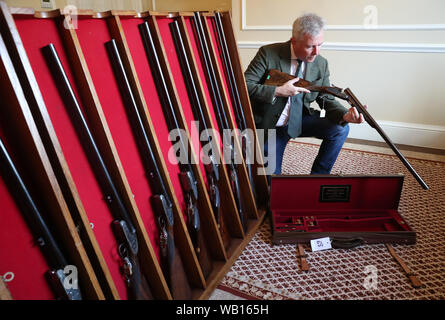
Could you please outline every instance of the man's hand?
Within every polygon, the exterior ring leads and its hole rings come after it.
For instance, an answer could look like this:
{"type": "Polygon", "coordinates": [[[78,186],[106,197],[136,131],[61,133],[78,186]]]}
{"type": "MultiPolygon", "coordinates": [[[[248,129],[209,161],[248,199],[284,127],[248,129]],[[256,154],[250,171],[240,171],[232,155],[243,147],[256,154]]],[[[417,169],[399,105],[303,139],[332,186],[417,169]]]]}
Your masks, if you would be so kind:
{"type": "Polygon", "coordinates": [[[286,82],[286,83],[281,86],[277,87],[276,88],[275,92],[275,96],[284,97],[290,97],[302,92],[310,93],[310,91],[304,88],[294,86],[294,83],[298,81],[301,78],[296,78],[286,82]]]}
{"type": "MultiPolygon", "coordinates": [[[[364,121],[364,119],[363,114],[359,113],[355,107],[353,107],[348,110],[348,112],[343,116],[343,120],[349,123],[363,123],[364,121]]],[[[364,105],[365,109],[367,109],[367,105],[364,105]]]]}

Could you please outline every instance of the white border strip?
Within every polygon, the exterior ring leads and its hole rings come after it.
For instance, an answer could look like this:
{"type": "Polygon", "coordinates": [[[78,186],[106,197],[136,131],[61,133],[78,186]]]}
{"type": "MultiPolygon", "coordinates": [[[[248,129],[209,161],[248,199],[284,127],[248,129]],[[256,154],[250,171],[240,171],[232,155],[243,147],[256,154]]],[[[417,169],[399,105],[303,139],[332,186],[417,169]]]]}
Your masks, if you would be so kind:
{"type": "MultiPolygon", "coordinates": [[[[378,25],[374,26],[356,25],[327,25],[324,30],[347,31],[428,31],[445,30],[445,24],[400,24],[398,25],[378,25]]],[[[293,26],[287,25],[255,25],[247,26],[247,0],[241,0],[242,7],[241,10],[241,20],[242,24],[241,29],[243,31],[291,31],[293,26]]]]}
{"type": "MultiPolygon", "coordinates": [[[[402,43],[366,43],[344,42],[325,42],[322,47],[323,50],[338,51],[362,51],[385,52],[397,52],[420,53],[445,53],[445,44],[402,43]]],[[[258,41],[239,41],[238,45],[240,49],[257,49],[264,45],[270,44],[274,42],[258,41]]]]}

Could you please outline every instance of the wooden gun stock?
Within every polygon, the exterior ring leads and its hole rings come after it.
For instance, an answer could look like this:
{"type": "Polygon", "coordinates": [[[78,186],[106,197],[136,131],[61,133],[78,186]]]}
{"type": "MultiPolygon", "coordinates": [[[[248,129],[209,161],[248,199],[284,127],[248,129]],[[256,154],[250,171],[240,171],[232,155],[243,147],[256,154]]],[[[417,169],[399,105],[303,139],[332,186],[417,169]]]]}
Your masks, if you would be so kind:
{"type": "MultiPolygon", "coordinates": [[[[295,79],[296,77],[287,73],[274,69],[270,69],[268,74],[264,83],[264,85],[276,86],[280,86],[291,80],[295,79]]],[[[303,79],[301,79],[294,83],[294,86],[303,87],[305,88],[312,85],[310,82],[303,79]]]]}
{"type": "MultiPolygon", "coordinates": [[[[310,82],[301,78],[292,85],[298,87],[302,87],[307,89],[313,92],[319,92],[332,95],[346,101],[348,97],[343,93],[343,89],[338,87],[332,86],[317,86],[310,82]]],[[[275,69],[271,69],[268,74],[264,83],[264,85],[277,86],[282,86],[287,82],[296,78],[295,76],[285,73],[275,69]]]]}
{"type": "MultiPolygon", "coordinates": [[[[363,114],[365,120],[370,126],[376,130],[405,166],[412,175],[422,187],[423,189],[428,190],[429,188],[427,184],[422,179],[409,162],[398,149],[366,109],[355,96],[349,88],[344,89],[333,86],[316,86],[304,79],[300,79],[294,83],[294,86],[303,87],[311,91],[316,92],[326,93],[347,101],[351,106],[356,108],[358,112],[363,114]]],[[[263,85],[280,86],[291,80],[296,78],[296,77],[272,68],[268,74],[263,85]]]]}

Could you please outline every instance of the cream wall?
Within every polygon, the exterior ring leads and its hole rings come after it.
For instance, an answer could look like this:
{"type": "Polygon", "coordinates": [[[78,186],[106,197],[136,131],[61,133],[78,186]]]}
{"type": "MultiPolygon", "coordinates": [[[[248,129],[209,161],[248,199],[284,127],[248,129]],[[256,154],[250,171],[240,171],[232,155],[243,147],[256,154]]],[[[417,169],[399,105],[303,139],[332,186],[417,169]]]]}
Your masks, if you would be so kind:
{"type": "MultiPolygon", "coordinates": [[[[331,74],[331,82],[338,86],[351,88],[361,101],[368,104],[370,112],[392,139],[396,143],[445,149],[445,100],[442,94],[445,88],[445,0],[408,1],[396,0],[389,1],[377,0],[372,1],[282,0],[277,1],[263,0],[232,0],[232,16],[243,67],[246,68],[260,46],[272,42],[289,40],[291,33],[291,24],[296,17],[304,12],[313,12],[325,17],[327,25],[322,53],[329,61],[331,74]]],[[[382,141],[378,134],[367,125],[352,125],[350,137],[382,141]]]]}
{"type": "MultiPolygon", "coordinates": [[[[322,54],[330,61],[331,82],[338,86],[351,88],[361,101],[370,106],[370,112],[392,139],[396,143],[445,149],[445,101],[442,97],[445,79],[445,0],[426,0],[420,3],[413,0],[393,0],[389,1],[377,0],[339,0],[335,1],[321,0],[150,0],[52,0],[56,7],[63,7],[67,4],[72,4],[81,9],[90,9],[101,11],[112,9],[171,11],[218,10],[231,10],[243,67],[246,68],[260,46],[271,42],[288,40],[291,33],[291,25],[296,16],[304,12],[314,12],[326,18],[327,26],[322,54]]],[[[382,141],[378,134],[367,125],[351,125],[350,137],[382,141]]],[[[40,0],[5,0],[11,6],[40,8],[40,0]]]]}

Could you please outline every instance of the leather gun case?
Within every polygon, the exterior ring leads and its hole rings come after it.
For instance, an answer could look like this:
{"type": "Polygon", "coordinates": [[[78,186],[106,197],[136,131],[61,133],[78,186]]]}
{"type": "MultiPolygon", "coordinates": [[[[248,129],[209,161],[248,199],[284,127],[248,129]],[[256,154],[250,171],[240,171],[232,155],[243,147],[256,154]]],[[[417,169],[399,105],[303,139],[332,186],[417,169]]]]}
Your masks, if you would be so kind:
{"type": "Polygon", "coordinates": [[[354,247],[362,244],[387,243],[412,244],[416,243],[416,234],[405,221],[398,211],[399,202],[402,190],[404,175],[387,176],[339,175],[271,175],[271,186],[270,207],[272,214],[273,235],[272,239],[274,244],[295,243],[305,243],[315,239],[329,237],[333,247],[344,248],[354,247]]]}

